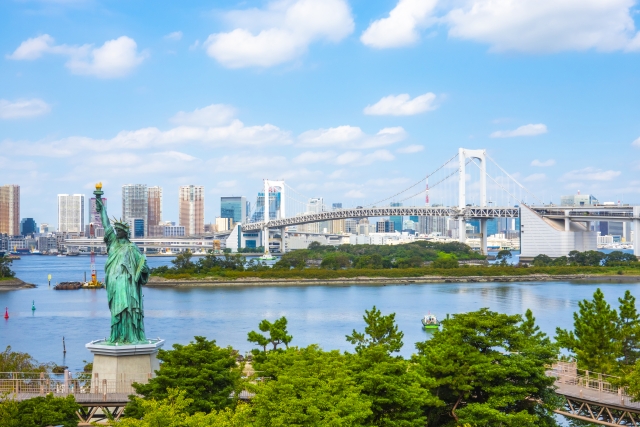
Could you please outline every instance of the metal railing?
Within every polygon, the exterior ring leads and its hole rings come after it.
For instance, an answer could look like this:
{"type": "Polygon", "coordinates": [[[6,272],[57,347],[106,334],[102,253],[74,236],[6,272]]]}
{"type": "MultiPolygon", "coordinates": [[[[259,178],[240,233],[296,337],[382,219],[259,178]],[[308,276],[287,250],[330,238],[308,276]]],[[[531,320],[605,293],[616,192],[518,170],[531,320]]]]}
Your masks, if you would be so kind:
{"type": "Polygon", "coordinates": [[[55,396],[75,395],[77,401],[126,401],[128,395],[137,394],[132,383],[147,383],[153,374],[131,375],[122,375],[101,378],[97,373],[93,374],[84,372],[74,373],[65,370],[64,374],[10,372],[12,373],[0,373],[0,396],[4,395],[17,400],[23,400],[38,396],[44,396],[52,392],[55,396]]]}
{"type": "Polygon", "coordinates": [[[634,397],[630,395],[626,386],[619,385],[621,381],[619,377],[578,369],[576,362],[571,362],[557,361],[546,374],[556,378],[555,384],[558,388],[557,392],[560,394],[565,394],[597,402],[616,404],[636,408],[640,408],[640,402],[634,401],[634,397]]]}

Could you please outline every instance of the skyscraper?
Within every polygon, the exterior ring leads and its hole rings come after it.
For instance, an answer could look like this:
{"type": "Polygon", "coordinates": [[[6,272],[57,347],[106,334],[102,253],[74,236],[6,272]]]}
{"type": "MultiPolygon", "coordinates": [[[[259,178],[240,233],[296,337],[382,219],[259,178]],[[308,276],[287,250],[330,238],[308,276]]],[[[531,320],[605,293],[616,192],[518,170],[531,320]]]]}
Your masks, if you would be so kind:
{"type": "Polygon", "coordinates": [[[221,197],[221,211],[220,218],[231,218],[234,223],[246,223],[247,205],[246,198],[243,196],[239,196],[237,197],[221,197]]]}
{"type": "MultiPolygon", "coordinates": [[[[89,215],[88,219],[89,225],[85,226],[85,236],[89,237],[91,231],[90,224],[93,224],[93,236],[98,237],[104,236],[104,231],[102,225],[100,214],[97,212],[96,205],[96,198],[94,197],[90,199],[89,211],[89,215]]],[[[107,208],[107,198],[102,198],[103,205],[107,208]]]]}
{"type": "MultiPolygon", "coordinates": [[[[399,231],[400,231],[404,228],[402,228],[403,224],[403,216],[390,216],[390,221],[394,223],[394,230],[399,231]]],[[[403,203],[399,202],[391,202],[390,205],[392,207],[401,207],[403,203]]]]}
{"type": "Polygon", "coordinates": [[[20,235],[20,187],[17,185],[5,185],[0,187],[0,233],[7,234],[10,236],[16,236],[20,235]]]}
{"type": "Polygon", "coordinates": [[[84,233],[85,219],[85,196],[81,194],[75,194],[71,195],[67,194],[58,194],[58,231],[74,233],[84,233]]]}
{"type": "Polygon", "coordinates": [[[147,228],[154,226],[158,226],[162,220],[162,208],[163,192],[161,187],[157,186],[148,187],[148,215],[147,228]]]}
{"type": "Polygon", "coordinates": [[[132,222],[133,219],[142,219],[144,223],[145,236],[147,236],[148,214],[149,203],[148,188],[146,184],[128,184],[122,186],[122,220],[127,223],[132,222]]]}
{"type": "Polygon", "coordinates": [[[187,185],[179,187],[179,225],[185,227],[185,233],[190,236],[199,235],[204,233],[204,186],[187,185]]]}
{"type": "Polygon", "coordinates": [[[38,228],[36,223],[34,219],[32,218],[24,218],[21,220],[20,227],[20,233],[21,235],[26,237],[27,236],[38,232],[38,228]]]}

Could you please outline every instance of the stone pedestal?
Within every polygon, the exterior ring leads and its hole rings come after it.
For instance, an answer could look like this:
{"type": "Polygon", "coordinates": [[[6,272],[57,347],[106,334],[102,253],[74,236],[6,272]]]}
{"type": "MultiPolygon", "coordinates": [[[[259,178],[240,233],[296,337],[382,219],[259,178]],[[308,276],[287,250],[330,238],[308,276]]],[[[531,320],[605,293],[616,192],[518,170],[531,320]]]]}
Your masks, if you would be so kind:
{"type": "Polygon", "coordinates": [[[94,354],[92,376],[92,393],[135,393],[130,384],[135,383],[147,383],[149,379],[155,376],[155,371],[159,369],[159,363],[157,359],[157,351],[165,344],[163,339],[148,340],[148,344],[120,345],[110,344],[102,340],[92,341],[84,346],[94,354]]]}

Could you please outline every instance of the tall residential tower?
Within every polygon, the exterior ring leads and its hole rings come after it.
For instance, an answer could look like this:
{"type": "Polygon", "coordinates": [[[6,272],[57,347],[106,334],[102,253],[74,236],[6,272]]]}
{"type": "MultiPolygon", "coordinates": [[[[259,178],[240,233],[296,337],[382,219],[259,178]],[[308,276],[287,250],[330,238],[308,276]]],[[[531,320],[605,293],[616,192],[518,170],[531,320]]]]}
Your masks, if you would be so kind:
{"type": "Polygon", "coordinates": [[[192,236],[204,234],[204,186],[189,185],[179,187],[179,225],[185,227],[185,234],[192,236]]]}
{"type": "Polygon", "coordinates": [[[5,185],[0,187],[0,234],[7,234],[10,236],[16,236],[20,235],[20,187],[17,185],[5,185]]]}
{"type": "Polygon", "coordinates": [[[133,224],[133,219],[142,220],[143,222],[144,235],[147,235],[149,199],[148,194],[149,190],[146,184],[130,184],[122,186],[122,218],[124,222],[131,223],[133,224]]]}
{"type": "Polygon", "coordinates": [[[85,196],[81,194],[75,194],[71,195],[67,194],[58,194],[58,231],[62,232],[77,233],[84,233],[85,229],[85,196]]]}

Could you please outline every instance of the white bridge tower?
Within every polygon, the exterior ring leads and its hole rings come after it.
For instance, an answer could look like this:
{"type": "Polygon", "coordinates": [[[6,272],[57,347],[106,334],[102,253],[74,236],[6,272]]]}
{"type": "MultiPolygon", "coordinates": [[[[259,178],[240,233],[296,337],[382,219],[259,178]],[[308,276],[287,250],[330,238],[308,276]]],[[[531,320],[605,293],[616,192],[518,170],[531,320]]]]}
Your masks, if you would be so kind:
{"type": "MultiPolygon", "coordinates": [[[[459,153],[458,157],[459,163],[459,188],[458,207],[465,210],[466,204],[466,167],[467,159],[478,159],[480,162],[480,207],[487,207],[486,165],[486,149],[474,150],[459,148],[459,153]]],[[[487,255],[487,218],[479,219],[480,227],[480,246],[482,254],[487,255]]],[[[459,242],[466,243],[466,222],[464,217],[459,217],[458,222],[459,242]]]]}

